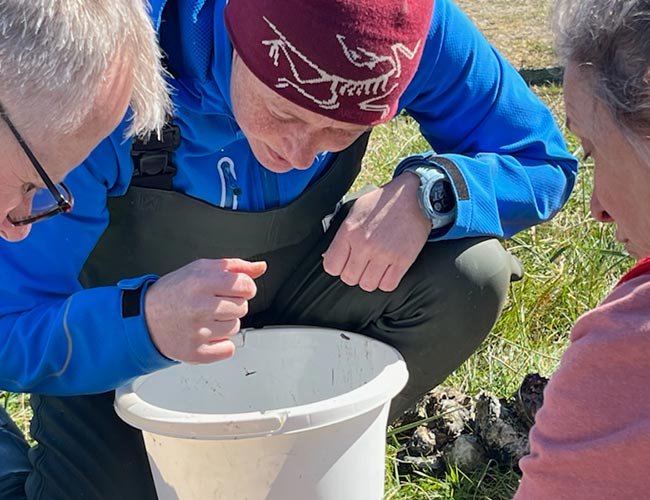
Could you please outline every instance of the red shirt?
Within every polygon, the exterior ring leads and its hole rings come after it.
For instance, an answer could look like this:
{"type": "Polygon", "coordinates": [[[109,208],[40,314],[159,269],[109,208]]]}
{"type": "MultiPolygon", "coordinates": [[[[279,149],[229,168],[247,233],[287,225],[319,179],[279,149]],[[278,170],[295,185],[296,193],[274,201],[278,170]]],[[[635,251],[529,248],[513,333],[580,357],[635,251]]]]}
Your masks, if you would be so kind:
{"type": "Polygon", "coordinates": [[[650,273],[650,259],[646,258],[625,275],[614,290],[598,307],[582,316],[571,331],[571,343],[544,392],[544,404],[536,416],[536,423],[530,434],[531,453],[520,461],[523,477],[515,500],[580,500],[650,499],[650,273]]]}

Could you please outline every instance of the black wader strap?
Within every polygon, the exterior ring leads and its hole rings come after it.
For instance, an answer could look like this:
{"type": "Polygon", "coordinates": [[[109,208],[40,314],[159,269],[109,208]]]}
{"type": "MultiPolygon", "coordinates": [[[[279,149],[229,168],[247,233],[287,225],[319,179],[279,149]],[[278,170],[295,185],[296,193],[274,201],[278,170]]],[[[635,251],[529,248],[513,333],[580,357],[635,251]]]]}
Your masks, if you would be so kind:
{"type": "Polygon", "coordinates": [[[160,138],[154,135],[146,140],[140,139],[135,139],[131,148],[131,154],[134,168],[131,186],[136,186],[160,189],[171,190],[173,178],[177,170],[173,162],[173,152],[179,147],[181,138],[179,127],[168,122],[163,128],[160,138]]]}

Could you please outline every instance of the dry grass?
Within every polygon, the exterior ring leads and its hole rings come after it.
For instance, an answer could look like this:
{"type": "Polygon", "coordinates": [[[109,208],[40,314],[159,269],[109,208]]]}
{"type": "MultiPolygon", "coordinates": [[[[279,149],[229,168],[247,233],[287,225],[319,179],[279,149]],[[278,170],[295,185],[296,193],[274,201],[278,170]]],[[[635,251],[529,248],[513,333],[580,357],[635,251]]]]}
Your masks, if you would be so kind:
{"type": "Polygon", "coordinates": [[[549,26],[549,15],[552,5],[552,0],[457,0],[456,2],[480,29],[486,37],[517,69],[528,68],[542,68],[556,65],[556,59],[554,54],[549,26]]]}

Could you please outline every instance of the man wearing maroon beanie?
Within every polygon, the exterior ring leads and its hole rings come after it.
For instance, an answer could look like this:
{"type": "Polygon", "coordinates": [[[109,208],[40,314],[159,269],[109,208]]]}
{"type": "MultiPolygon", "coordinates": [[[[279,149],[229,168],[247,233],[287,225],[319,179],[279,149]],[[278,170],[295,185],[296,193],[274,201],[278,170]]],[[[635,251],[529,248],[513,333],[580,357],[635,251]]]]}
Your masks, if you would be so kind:
{"type": "Polygon", "coordinates": [[[551,115],[521,79],[450,0],[361,0],[156,0],[152,11],[174,90],[175,113],[162,141],[124,142],[120,127],[65,182],[76,197],[74,211],[41,224],[21,247],[0,246],[0,331],[38,345],[0,361],[0,380],[8,390],[33,392],[35,448],[29,454],[34,467],[26,486],[28,499],[154,499],[155,494],[140,433],[119,420],[112,410],[113,389],[134,377],[183,361],[203,364],[233,355],[232,336],[243,327],[286,324],[323,326],[358,332],[396,346],[408,362],[410,381],[391,406],[394,418],[449,375],[480,345],[499,315],[510,281],[522,271],[498,240],[552,217],[562,206],[572,190],[577,168],[551,115]],[[403,112],[417,121],[432,150],[396,160],[392,181],[347,203],[339,203],[358,175],[370,130],[403,112]]]}

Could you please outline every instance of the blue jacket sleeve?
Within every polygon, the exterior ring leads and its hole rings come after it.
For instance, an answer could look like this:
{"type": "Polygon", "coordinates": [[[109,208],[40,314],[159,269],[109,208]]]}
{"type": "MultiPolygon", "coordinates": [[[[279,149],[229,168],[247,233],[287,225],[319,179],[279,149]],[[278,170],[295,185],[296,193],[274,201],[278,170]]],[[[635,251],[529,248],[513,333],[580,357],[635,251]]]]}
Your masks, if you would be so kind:
{"type": "MultiPolygon", "coordinates": [[[[577,173],[577,161],[568,153],[563,137],[550,112],[533,93],[516,71],[486,40],[458,8],[449,0],[437,0],[432,25],[417,74],[403,95],[400,104],[420,125],[421,131],[434,150],[431,160],[445,171],[453,181],[458,203],[456,222],[442,238],[447,239],[486,235],[509,237],[520,231],[550,218],[563,206],[572,191],[577,173]]],[[[420,161],[429,154],[407,159],[398,166],[397,175],[411,162],[420,161]]]]}
{"type": "Polygon", "coordinates": [[[117,140],[106,139],[93,153],[89,160],[65,179],[75,198],[75,206],[72,212],[35,224],[29,237],[20,243],[0,242],[0,389],[22,392],[64,395],[102,392],[117,387],[131,378],[171,364],[156,349],[150,339],[143,316],[124,319],[121,313],[121,289],[116,286],[83,290],[76,279],[81,268],[107,224],[106,198],[108,189],[121,189],[116,155],[122,132],[117,131],[117,140]]]}

